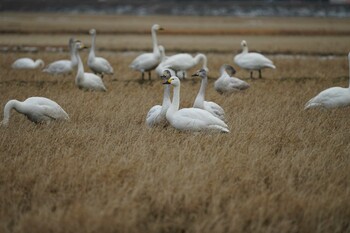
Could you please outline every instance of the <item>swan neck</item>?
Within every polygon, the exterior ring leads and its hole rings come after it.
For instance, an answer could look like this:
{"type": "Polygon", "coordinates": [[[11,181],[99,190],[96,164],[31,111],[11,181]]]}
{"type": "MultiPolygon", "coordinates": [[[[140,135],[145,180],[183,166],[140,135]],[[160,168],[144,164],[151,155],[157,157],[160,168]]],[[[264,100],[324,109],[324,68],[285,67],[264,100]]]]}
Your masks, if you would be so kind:
{"type": "Polygon", "coordinates": [[[164,89],[163,99],[162,106],[169,105],[170,105],[171,101],[170,100],[170,85],[163,85],[165,86],[164,89]]]}
{"type": "Polygon", "coordinates": [[[76,83],[77,83],[81,80],[83,79],[84,75],[84,69],[82,61],[78,51],[77,50],[76,48],[75,50],[75,54],[78,61],[78,69],[76,79],[76,83]]]}
{"type": "Polygon", "coordinates": [[[194,59],[196,64],[198,64],[201,59],[203,62],[203,66],[201,67],[206,68],[207,68],[207,59],[205,55],[203,54],[197,54],[194,59]]]}
{"type": "Polygon", "coordinates": [[[244,45],[242,53],[248,53],[248,48],[249,47],[245,46],[244,45]]]}
{"type": "Polygon", "coordinates": [[[70,47],[70,52],[71,62],[73,67],[77,65],[78,62],[76,54],[76,49],[74,45],[74,42],[70,47]]]}
{"type": "Polygon", "coordinates": [[[226,68],[227,67],[223,66],[220,68],[220,76],[222,76],[226,73],[227,75],[226,68]]]}
{"type": "Polygon", "coordinates": [[[200,89],[197,95],[194,103],[194,107],[200,108],[204,108],[205,92],[207,85],[207,76],[203,77],[202,78],[200,89]]]}
{"type": "Polygon", "coordinates": [[[152,35],[153,49],[153,53],[159,53],[157,38],[156,31],[155,29],[152,29],[151,33],[152,35]]]}
{"type": "Polygon", "coordinates": [[[173,99],[170,107],[168,111],[171,114],[179,110],[180,102],[180,85],[178,86],[174,86],[173,91],[173,99]]]}
{"type": "Polygon", "coordinates": [[[21,104],[19,101],[15,100],[11,100],[9,101],[8,101],[4,108],[4,117],[2,123],[2,124],[7,125],[9,121],[12,108],[19,112],[22,113],[22,109],[21,104]]]}
{"type": "Polygon", "coordinates": [[[91,56],[95,56],[95,40],[96,34],[94,33],[93,32],[92,36],[91,49],[90,47],[89,59],[91,56]]]}

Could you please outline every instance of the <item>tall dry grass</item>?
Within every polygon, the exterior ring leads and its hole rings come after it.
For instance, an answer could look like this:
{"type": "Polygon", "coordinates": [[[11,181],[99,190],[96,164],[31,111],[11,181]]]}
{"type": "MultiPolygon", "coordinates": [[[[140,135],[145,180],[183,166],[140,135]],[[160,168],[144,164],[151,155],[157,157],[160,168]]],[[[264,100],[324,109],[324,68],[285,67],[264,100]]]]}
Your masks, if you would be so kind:
{"type": "MultiPolygon", "coordinates": [[[[216,102],[225,109],[231,134],[202,134],[180,133],[170,127],[149,129],[145,125],[145,115],[153,105],[161,103],[163,85],[155,78],[150,82],[139,82],[140,74],[129,70],[128,65],[138,53],[115,53],[99,51],[99,55],[107,57],[116,69],[115,80],[105,76],[104,81],[108,89],[106,93],[83,92],[74,86],[74,76],[54,77],[35,71],[26,72],[11,70],[9,65],[17,57],[34,55],[50,62],[67,54],[41,52],[37,54],[1,53],[0,74],[0,102],[2,106],[11,98],[22,100],[30,96],[45,96],[58,102],[70,114],[71,122],[57,122],[47,125],[35,125],[19,114],[13,111],[8,128],[0,127],[0,232],[7,232],[350,232],[350,156],[350,136],[349,109],[302,111],[305,102],[322,90],[332,86],[348,86],[348,64],[346,55],[329,59],[320,59],[316,57],[290,58],[277,56],[272,58],[279,69],[263,71],[263,80],[248,80],[249,74],[239,69],[237,76],[246,79],[252,86],[247,91],[227,96],[220,95],[214,91],[213,84],[221,64],[232,62],[232,54],[208,53],[210,77],[206,98],[216,102]]],[[[183,81],[181,92],[181,107],[188,107],[192,105],[199,86],[199,79],[183,81]]],[[[86,62],[87,53],[83,51],[82,56],[86,62]]]]}

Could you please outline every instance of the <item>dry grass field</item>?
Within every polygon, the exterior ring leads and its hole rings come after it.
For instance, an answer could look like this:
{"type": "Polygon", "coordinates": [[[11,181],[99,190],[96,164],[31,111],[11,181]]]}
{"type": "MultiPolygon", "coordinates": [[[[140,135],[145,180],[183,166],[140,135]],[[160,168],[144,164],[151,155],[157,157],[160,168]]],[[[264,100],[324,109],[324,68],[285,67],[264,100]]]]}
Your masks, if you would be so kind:
{"type": "MultiPolygon", "coordinates": [[[[0,232],[231,232],[334,232],[350,232],[350,109],[322,110],[303,111],[304,104],[322,90],[332,86],[347,87],[349,83],[347,54],[350,50],[350,36],[340,32],[348,30],[349,20],[333,19],[287,19],[259,18],[255,19],[203,18],[92,16],[97,32],[114,28],[124,28],[127,32],[97,33],[97,54],[110,60],[116,71],[114,78],[104,77],[107,93],[84,92],[74,85],[75,74],[64,77],[55,77],[36,71],[17,71],[10,68],[11,63],[18,57],[42,58],[46,63],[68,57],[65,46],[70,35],[89,44],[90,38],[80,31],[90,29],[83,16],[68,15],[57,18],[46,15],[20,15],[7,13],[2,15],[1,30],[14,30],[0,35],[0,45],[10,50],[0,52],[0,103],[2,107],[10,99],[23,100],[31,96],[45,96],[58,102],[70,115],[71,121],[35,125],[13,110],[8,128],[0,127],[0,232]],[[151,50],[150,35],[137,31],[148,31],[153,22],[158,22],[170,30],[179,30],[176,35],[159,33],[158,40],[171,54],[178,50],[207,53],[210,78],[206,98],[219,104],[225,109],[231,134],[196,134],[179,132],[170,127],[149,129],[145,125],[145,117],[149,109],[162,101],[162,83],[154,76],[152,81],[140,82],[140,75],[128,68],[129,63],[143,50],[151,50]],[[225,63],[232,64],[233,53],[239,51],[239,43],[242,38],[246,39],[252,50],[266,52],[278,69],[264,71],[262,80],[250,80],[247,72],[238,69],[237,77],[247,80],[252,86],[246,91],[227,96],[216,93],[213,87],[220,66],[225,63]],[[251,26],[251,35],[231,34],[221,35],[217,30],[226,28],[217,22],[225,22],[235,30],[234,22],[245,24],[258,21],[257,26],[251,26]],[[282,28],[278,22],[287,25],[285,29],[302,30],[308,35],[254,35],[254,30],[282,28]],[[199,30],[202,24],[209,30],[216,31],[215,35],[199,34],[181,36],[181,27],[199,30]],[[39,46],[35,54],[13,49],[16,45],[39,46]],[[64,48],[63,52],[46,51],[45,46],[54,46],[64,48]],[[307,33],[315,29],[334,32],[327,35],[307,33]],[[22,27],[27,33],[18,34],[22,27]]],[[[199,79],[182,81],[181,107],[191,107],[199,87],[199,79]]],[[[86,65],[87,50],[81,53],[86,65]]]]}

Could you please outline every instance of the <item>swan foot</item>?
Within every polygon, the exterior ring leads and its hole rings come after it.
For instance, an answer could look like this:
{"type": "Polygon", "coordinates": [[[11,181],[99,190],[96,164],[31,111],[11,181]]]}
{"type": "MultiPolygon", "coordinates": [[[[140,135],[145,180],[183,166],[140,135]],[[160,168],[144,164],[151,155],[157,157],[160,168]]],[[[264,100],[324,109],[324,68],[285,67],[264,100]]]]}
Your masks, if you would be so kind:
{"type": "Polygon", "coordinates": [[[261,70],[259,70],[259,78],[262,78],[261,70]]]}

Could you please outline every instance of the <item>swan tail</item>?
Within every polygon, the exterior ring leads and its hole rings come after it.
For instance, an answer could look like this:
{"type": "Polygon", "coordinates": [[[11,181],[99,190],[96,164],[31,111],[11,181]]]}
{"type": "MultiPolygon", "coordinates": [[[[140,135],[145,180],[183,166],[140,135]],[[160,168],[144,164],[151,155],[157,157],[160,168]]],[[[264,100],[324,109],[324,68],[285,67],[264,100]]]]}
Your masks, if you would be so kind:
{"type": "Polygon", "coordinates": [[[230,133],[229,129],[221,126],[219,125],[212,125],[208,127],[210,128],[208,129],[218,131],[222,133],[230,133]]]}
{"type": "Polygon", "coordinates": [[[275,65],[271,63],[272,64],[267,64],[266,66],[273,69],[276,69],[276,66],[275,65]]]}
{"type": "Polygon", "coordinates": [[[322,104],[313,102],[313,99],[312,99],[306,103],[304,109],[305,110],[315,108],[322,106],[322,104]]]}

